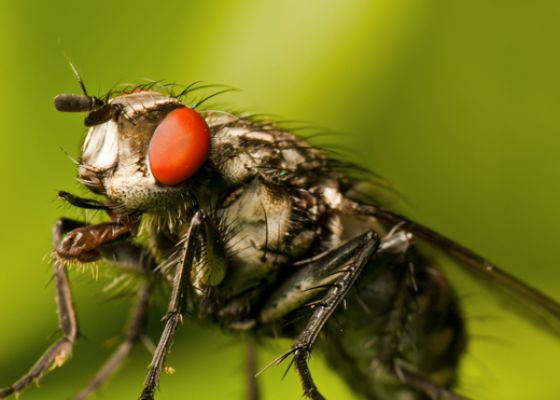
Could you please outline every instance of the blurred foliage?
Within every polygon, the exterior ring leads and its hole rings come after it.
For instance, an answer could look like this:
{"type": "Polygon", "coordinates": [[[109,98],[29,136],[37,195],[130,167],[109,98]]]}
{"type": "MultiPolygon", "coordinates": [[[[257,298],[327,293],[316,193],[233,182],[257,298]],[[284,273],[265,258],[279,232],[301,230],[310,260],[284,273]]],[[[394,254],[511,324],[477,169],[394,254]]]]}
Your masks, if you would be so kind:
{"type": "MultiPolygon", "coordinates": [[[[479,251],[547,293],[559,299],[560,277],[557,255],[557,228],[560,224],[559,147],[560,64],[559,41],[560,3],[552,1],[489,0],[457,1],[371,0],[333,1],[139,1],[51,2],[3,0],[0,4],[0,78],[4,92],[0,99],[0,167],[2,183],[0,241],[4,255],[0,273],[0,387],[20,377],[49,343],[55,330],[55,311],[48,259],[51,224],[61,215],[84,217],[54,200],[59,188],[84,193],[76,184],[73,163],[65,153],[77,157],[84,132],[80,116],[56,113],[51,103],[55,93],[79,92],[65,55],[77,65],[92,93],[103,92],[117,82],[134,82],[146,77],[184,83],[200,80],[242,88],[241,92],[220,97],[223,107],[275,113],[284,118],[309,121],[341,133],[325,139],[348,147],[351,157],[387,177],[412,205],[396,205],[404,212],[479,251]]],[[[557,364],[560,357],[559,342],[495,305],[481,289],[460,278],[453,281],[464,302],[472,336],[461,374],[461,392],[478,399],[551,399],[560,397],[557,364]]],[[[189,321],[180,331],[169,362],[178,373],[163,379],[159,398],[243,398],[243,351],[235,339],[189,321]]],[[[42,381],[41,388],[26,391],[24,399],[68,398],[80,388],[108,354],[120,332],[131,299],[112,300],[100,293],[107,281],[93,282],[88,275],[77,276],[74,287],[83,336],[71,362],[42,381]]],[[[101,399],[132,398],[139,392],[150,356],[140,348],[120,372],[96,397],[101,399]]],[[[301,398],[294,372],[281,381],[285,366],[271,369],[260,377],[266,399],[301,398]]],[[[352,398],[342,382],[322,365],[320,355],[314,355],[312,366],[321,387],[329,398],[352,398]]],[[[270,345],[259,357],[262,366],[290,346],[285,342],[270,345]]],[[[153,314],[151,332],[157,338],[162,307],[153,314]]]]}

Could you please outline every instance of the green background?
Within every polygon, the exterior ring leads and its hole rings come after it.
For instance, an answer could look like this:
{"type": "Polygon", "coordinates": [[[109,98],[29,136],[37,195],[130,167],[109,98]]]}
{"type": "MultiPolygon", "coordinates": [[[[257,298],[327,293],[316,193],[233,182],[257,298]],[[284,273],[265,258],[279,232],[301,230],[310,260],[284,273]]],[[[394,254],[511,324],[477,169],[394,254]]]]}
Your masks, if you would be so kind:
{"type": "MultiPolygon", "coordinates": [[[[484,0],[460,1],[413,0],[341,1],[133,1],[51,2],[2,0],[0,4],[0,139],[1,219],[0,242],[3,255],[0,271],[0,387],[11,382],[25,372],[57,332],[49,265],[50,227],[59,215],[81,216],[55,200],[57,189],[77,191],[74,168],[66,153],[77,157],[84,132],[80,116],[55,113],[51,99],[59,92],[79,92],[64,55],[68,55],[78,67],[91,92],[105,91],[116,82],[136,82],[146,77],[184,83],[198,80],[232,85],[243,91],[221,97],[224,106],[273,113],[284,118],[309,121],[341,133],[327,139],[348,147],[351,157],[387,177],[410,202],[397,204],[400,210],[486,255],[551,296],[560,299],[559,244],[560,150],[560,3],[556,1],[484,0]]],[[[472,336],[461,374],[461,393],[480,399],[560,399],[558,372],[560,342],[498,306],[481,288],[460,277],[453,281],[464,302],[472,336]]],[[[242,350],[234,339],[188,321],[179,333],[169,361],[177,373],[163,378],[159,399],[243,399],[242,350]]],[[[93,282],[89,274],[76,275],[74,287],[83,336],[71,361],[25,393],[24,399],[67,399],[84,384],[115,345],[128,311],[129,299],[111,300],[101,292],[108,281],[93,282]]],[[[96,397],[102,399],[136,398],[142,384],[150,356],[140,347],[112,381],[96,397]]],[[[281,381],[285,366],[270,369],[261,378],[265,399],[301,399],[298,381],[292,371],[281,381]]],[[[321,388],[330,400],[352,398],[340,380],[324,367],[318,354],[311,363],[321,388]]],[[[261,366],[289,347],[289,342],[271,343],[259,358],[261,366]]],[[[154,312],[151,331],[154,339],[159,331],[161,308],[154,312]]]]}

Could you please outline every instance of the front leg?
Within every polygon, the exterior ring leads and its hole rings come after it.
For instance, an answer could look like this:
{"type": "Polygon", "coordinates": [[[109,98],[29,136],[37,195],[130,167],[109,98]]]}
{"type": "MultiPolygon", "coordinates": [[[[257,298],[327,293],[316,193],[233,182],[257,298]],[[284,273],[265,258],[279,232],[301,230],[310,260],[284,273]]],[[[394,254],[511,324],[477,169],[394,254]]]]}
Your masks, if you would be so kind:
{"type": "Polygon", "coordinates": [[[101,257],[126,265],[136,264],[142,271],[153,270],[153,260],[145,255],[145,249],[128,242],[120,242],[108,245],[112,240],[131,234],[131,225],[124,226],[114,222],[88,226],[81,222],[69,219],[62,218],[53,226],[52,244],[55,254],[53,265],[53,278],[56,288],[57,311],[59,328],[63,336],[52,345],[39,359],[27,373],[11,386],[0,389],[0,398],[5,398],[15,393],[17,395],[33,382],[38,382],[51,368],[61,366],[71,355],[74,344],[78,334],[78,324],[72,298],[66,265],[66,261],[77,261],[86,262],[93,261],[101,257]],[[107,245],[102,248],[97,247],[107,245]]]}
{"type": "MultiPolygon", "coordinates": [[[[58,257],[53,261],[54,280],[56,288],[56,294],[57,310],[59,327],[64,337],[57,340],[39,359],[25,375],[9,387],[0,390],[0,398],[5,398],[12,394],[18,394],[33,382],[41,379],[45,373],[52,368],[61,366],[71,355],[73,346],[78,333],[78,324],[72,298],[66,266],[64,261],[58,257]]],[[[58,248],[65,232],[79,224],[75,222],[61,218],[55,225],[53,229],[53,248],[58,248]]]]}
{"type": "Polygon", "coordinates": [[[119,221],[111,221],[93,225],[83,226],[77,227],[64,236],[64,238],[58,242],[54,248],[58,256],[66,260],[72,261],[85,262],[85,263],[95,261],[101,258],[102,254],[99,248],[104,245],[118,239],[126,238],[135,232],[137,222],[132,227],[130,224],[119,221]]]}

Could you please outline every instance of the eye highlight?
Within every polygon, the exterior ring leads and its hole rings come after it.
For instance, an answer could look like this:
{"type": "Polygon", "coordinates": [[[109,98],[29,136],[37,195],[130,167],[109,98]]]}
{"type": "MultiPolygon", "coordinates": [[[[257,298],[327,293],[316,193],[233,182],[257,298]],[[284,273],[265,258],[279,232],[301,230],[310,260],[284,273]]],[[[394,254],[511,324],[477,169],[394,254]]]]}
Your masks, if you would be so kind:
{"type": "Polygon", "coordinates": [[[167,185],[177,185],[196,173],[208,158],[210,150],[210,132],[205,120],[199,113],[192,109],[185,107],[181,107],[170,112],[161,122],[154,131],[149,147],[149,162],[152,173],[159,183],[167,185]]]}

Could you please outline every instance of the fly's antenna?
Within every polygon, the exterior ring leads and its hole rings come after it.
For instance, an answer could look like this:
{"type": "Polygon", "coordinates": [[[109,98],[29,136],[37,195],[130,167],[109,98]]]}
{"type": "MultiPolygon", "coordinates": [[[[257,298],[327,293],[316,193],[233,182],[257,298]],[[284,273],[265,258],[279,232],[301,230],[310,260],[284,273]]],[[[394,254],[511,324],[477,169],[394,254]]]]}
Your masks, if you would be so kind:
{"type": "Polygon", "coordinates": [[[116,111],[111,104],[98,98],[98,97],[89,95],[83,80],[74,64],[68,59],[68,63],[81,88],[83,95],[71,94],[60,94],[55,97],[54,102],[55,107],[58,111],[67,112],[89,112],[84,121],[86,126],[90,126],[97,125],[110,120],[116,111]]]}

